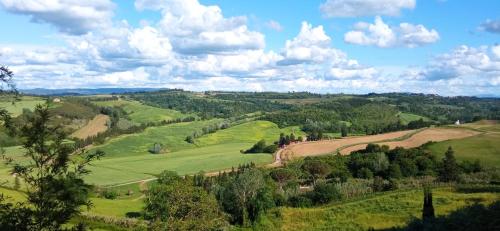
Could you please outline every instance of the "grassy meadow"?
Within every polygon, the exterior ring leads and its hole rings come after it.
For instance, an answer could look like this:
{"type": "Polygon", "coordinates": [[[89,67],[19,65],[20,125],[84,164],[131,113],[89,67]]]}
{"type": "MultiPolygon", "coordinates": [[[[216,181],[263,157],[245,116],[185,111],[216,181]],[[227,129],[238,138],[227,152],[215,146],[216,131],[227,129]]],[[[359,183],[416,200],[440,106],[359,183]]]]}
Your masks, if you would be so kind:
{"type": "Polygon", "coordinates": [[[187,115],[175,110],[166,109],[149,106],[141,103],[137,101],[127,100],[121,100],[107,101],[94,101],[93,103],[99,106],[120,107],[125,111],[132,122],[140,124],[140,123],[157,122],[167,120],[174,120],[174,119],[186,117],[187,115]]]}
{"type": "Polygon", "coordinates": [[[302,134],[297,127],[291,127],[280,129],[276,124],[266,121],[251,121],[196,138],[194,145],[185,141],[186,137],[206,126],[221,121],[219,120],[210,120],[174,124],[158,127],[149,128],[141,133],[130,135],[125,135],[111,140],[103,145],[96,147],[106,152],[106,156],[101,160],[94,163],[91,168],[92,172],[87,179],[90,183],[101,185],[110,185],[136,181],[150,178],[164,170],[171,170],[176,171],[180,174],[192,174],[201,171],[214,171],[227,169],[242,164],[253,162],[257,164],[263,164],[272,162],[272,154],[242,154],[239,150],[245,150],[261,139],[265,139],[270,144],[278,139],[280,132],[288,134],[294,131],[297,136],[302,134]],[[169,152],[162,154],[152,154],[147,151],[156,142],[162,144],[169,152]]]}
{"type": "MultiPolygon", "coordinates": [[[[292,208],[286,207],[277,209],[278,211],[271,211],[270,219],[263,222],[263,229],[268,230],[368,230],[369,228],[380,229],[403,226],[414,217],[421,217],[423,194],[422,190],[410,190],[412,191],[394,192],[389,192],[363,199],[341,203],[336,203],[328,205],[310,208],[292,208]]],[[[479,193],[463,193],[454,191],[452,188],[440,188],[433,190],[433,198],[436,215],[445,215],[453,211],[477,202],[481,203],[488,204],[500,199],[500,194],[487,192],[479,193]]]]}
{"type": "Polygon", "coordinates": [[[1,108],[5,109],[11,113],[11,116],[15,117],[21,115],[23,110],[23,109],[27,109],[32,110],[34,109],[36,105],[45,103],[46,102],[44,99],[37,97],[26,96],[22,96],[19,101],[14,102],[13,104],[11,100],[2,100],[0,97],[0,108],[1,108]]]}
{"type": "Polygon", "coordinates": [[[494,123],[485,124],[482,121],[474,123],[459,126],[469,128],[484,132],[479,135],[462,139],[450,140],[431,144],[427,148],[439,158],[443,157],[447,149],[451,146],[455,153],[455,157],[459,160],[465,160],[472,161],[479,159],[482,164],[486,166],[496,167],[500,166],[500,132],[500,124],[494,123]]]}

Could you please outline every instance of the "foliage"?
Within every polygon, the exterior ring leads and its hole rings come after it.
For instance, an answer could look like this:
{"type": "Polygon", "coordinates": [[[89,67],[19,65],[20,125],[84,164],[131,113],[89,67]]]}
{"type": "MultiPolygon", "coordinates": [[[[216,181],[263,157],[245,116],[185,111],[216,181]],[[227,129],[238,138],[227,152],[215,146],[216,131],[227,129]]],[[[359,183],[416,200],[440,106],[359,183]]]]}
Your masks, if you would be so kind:
{"type": "Polygon", "coordinates": [[[99,151],[82,156],[72,161],[69,156],[73,149],[63,143],[65,136],[57,127],[49,127],[50,112],[47,105],[38,105],[33,115],[27,119],[27,123],[19,129],[18,133],[23,139],[23,145],[26,151],[25,156],[30,159],[31,163],[17,163],[7,157],[7,164],[12,165],[12,172],[22,179],[27,186],[27,202],[21,202],[15,205],[6,205],[1,213],[6,214],[21,213],[13,216],[19,216],[22,224],[3,224],[7,227],[13,225],[18,229],[49,230],[61,230],[63,225],[80,212],[81,205],[90,206],[88,195],[91,187],[83,181],[82,176],[90,172],[85,168],[91,161],[100,157],[104,154],[99,151]]]}
{"type": "Polygon", "coordinates": [[[196,187],[183,180],[179,177],[173,177],[171,173],[166,173],[161,176],[161,180],[151,186],[146,194],[144,213],[145,218],[153,221],[150,230],[217,230],[222,229],[225,225],[224,217],[218,207],[217,202],[213,196],[209,194],[200,187],[196,187]]]}
{"type": "Polygon", "coordinates": [[[452,181],[458,181],[459,179],[460,170],[455,158],[453,150],[450,146],[445,154],[442,165],[439,171],[439,176],[441,181],[449,182],[452,181]]]}

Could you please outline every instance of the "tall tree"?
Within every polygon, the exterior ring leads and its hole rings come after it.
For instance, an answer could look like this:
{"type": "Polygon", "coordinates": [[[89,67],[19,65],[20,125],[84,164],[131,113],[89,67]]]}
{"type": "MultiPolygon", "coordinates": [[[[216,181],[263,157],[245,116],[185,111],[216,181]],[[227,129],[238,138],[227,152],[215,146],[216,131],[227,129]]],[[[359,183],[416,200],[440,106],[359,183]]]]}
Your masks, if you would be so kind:
{"type": "MultiPolygon", "coordinates": [[[[81,206],[91,206],[88,196],[92,187],[83,181],[83,175],[90,172],[85,168],[90,162],[102,156],[104,153],[100,151],[69,157],[73,150],[72,146],[64,143],[66,136],[60,131],[59,127],[52,127],[48,126],[50,117],[47,105],[37,105],[34,112],[18,132],[23,141],[23,147],[26,151],[24,156],[31,161],[20,163],[16,162],[9,158],[5,157],[6,163],[13,166],[12,173],[17,175],[26,184],[27,192],[27,201],[10,206],[1,206],[1,213],[20,218],[16,224],[1,224],[0,231],[11,225],[17,230],[63,230],[63,225],[80,212],[81,206]]],[[[5,219],[1,216],[0,220],[5,219]]]]}
{"type": "Polygon", "coordinates": [[[446,152],[445,155],[444,159],[443,159],[439,177],[441,181],[447,182],[456,181],[459,179],[460,169],[455,158],[454,153],[454,152],[451,146],[450,146],[446,152]]]}

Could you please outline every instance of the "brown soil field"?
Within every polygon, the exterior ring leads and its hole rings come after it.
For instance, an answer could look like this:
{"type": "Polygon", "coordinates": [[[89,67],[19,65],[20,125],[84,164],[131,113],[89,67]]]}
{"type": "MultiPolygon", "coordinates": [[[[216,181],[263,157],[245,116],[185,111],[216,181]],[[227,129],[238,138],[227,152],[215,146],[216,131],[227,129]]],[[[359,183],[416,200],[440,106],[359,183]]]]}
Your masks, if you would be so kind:
{"type": "Polygon", "coordinates": [[[88,138],[86,137],[97,135],[98,133],[106,131],[108,127],[107,126],[106,124],[109,120],[109,116],[100,114],[96,116],[83,127],[74,132],[71,136],[74,137],[82,139],[88,138]]]}
{"type": "MultiPolygon", "coordinates": [[[[378,142],[378,144],[383,145],[388,145],[392,149],[397,147],[401,147],[408,148],[418,147],[430,141],[438,142],[441,141],[464,138],[480,134],[480,132],[474,131],[469,129],[453,128],[430,128],[419,132],[406,139],[399,141],[382,142],[378,142]]],[[[366,148],[366,144],[359,144],[342,149],[340,152],[343,156],[349,154],[353,151],[360,150],[366,148]]]]}
{"type": "Polygon", "coordinates": [[[382,134],[366,136],[352,137],[344,138],[342,139],[326,140],[293,144],[287,147],[280,152],[280,159],[286,160],[290,159],[294,157],[319,155],[335,152],[340,148],[351,145],[362,143],[370,143],[377,142],[399,138],[412,133],[416,130],[409,130],[407,131],[400,131],[382,134]]]}

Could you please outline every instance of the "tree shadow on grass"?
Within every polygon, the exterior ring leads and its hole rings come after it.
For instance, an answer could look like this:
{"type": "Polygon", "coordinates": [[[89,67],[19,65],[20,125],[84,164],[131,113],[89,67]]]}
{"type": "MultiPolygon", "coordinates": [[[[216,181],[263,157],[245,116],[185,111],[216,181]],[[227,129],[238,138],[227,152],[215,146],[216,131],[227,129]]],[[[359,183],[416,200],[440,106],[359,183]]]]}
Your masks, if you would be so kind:
{"type": "Polygon", "coordinates": [[[455,211],[445,216],[440,216],[433,219],[424,220],[420,219],[416,219],[409,222],[407,226],[387,229],[381,229],[387,231],[439,231],[443,230],[464,231],[472,230],[475,231],[483,231],[500,230],[500,200],[488,206],[485,206],[481,204],[475,204],[455,211]]]}

